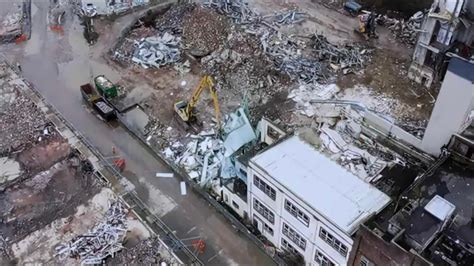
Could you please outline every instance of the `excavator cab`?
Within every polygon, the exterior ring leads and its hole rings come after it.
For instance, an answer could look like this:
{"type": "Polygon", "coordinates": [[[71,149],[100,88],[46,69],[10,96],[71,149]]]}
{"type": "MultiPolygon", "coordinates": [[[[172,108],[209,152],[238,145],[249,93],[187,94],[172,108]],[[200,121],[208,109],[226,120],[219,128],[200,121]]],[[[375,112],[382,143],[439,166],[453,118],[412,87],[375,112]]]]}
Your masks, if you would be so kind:
{"type": "Polygon", "coordinates": [[[186,101],[184,101],[180,100],[182,101],[177,101],[174,105],[175,112],[177,113],[184,122],[190,122],[192,115],[187,113],[186,110],[186,108],[188,104],[186,101]]]}
{"type": "Polygon", "coordinates": [[[220,129],[220,108],[218,102],[217,93],[214,87],[214,82],[210,76],[206,75],[201,80],[198,86],[195,90],[191,98],[188,102],[182,100],[178,101],[174,104],[174,110],[184,122],[189,123],[194,121],[195,119],[194,109],[196,105],[200,98],[202,91],[207,88],[209,90],[214,103],[214,107],[216,115],[216,120],[220,129]]]}

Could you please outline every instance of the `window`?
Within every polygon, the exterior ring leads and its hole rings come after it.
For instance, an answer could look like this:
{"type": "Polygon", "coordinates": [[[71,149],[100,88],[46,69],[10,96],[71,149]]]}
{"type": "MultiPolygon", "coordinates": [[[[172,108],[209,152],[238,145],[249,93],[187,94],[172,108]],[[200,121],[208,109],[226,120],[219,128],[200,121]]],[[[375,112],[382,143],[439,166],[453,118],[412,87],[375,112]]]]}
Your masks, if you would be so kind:
{"type": "Polygon", "coordinates": [[[247,172],[241,168],[240,167],[239,171],[243,176],[247,177],[247,172]]]}
{"type": "Polygon", "coordinates": [[[297,207],[292,203],[286,199],[285,200],[285,210],[289,212],[291,214],[301,222],[308,227],[309,227],[309,223],[310,221],[308,215],[307,215],[304,213],[297,207]]]}
{"type": "Polygon", "coordinates": [[[277,199],[276,198],[276,193],[275,189],[274,189],[258,177],[254,175],[254,182],[253,182],[256,187],[262,191],[273,200],[277,199]]]}
{"type": "Polygon", "coordinates": [[[232,204],[234,208],[239,209],[239,205],[234,201],[232,201],[232,204]]]}
{"type": "Polygon", "coordinates": [[[266,219],[273,224],[275,220],[273,212],[272,212],[266,207],[256,199],[254,199],[253,204],[254,209],[261,215],[266,219]]]}
{"type": "Polygon", "coordinates": [[[298,251],[298,250],[293,247],[289,242],[282,238],[281,240],[282,248],[286,250],[295,254],[301,255],[298,251]]]}
{"type": "Polygon", "coordinates": [[[320,231],[319,235],[321,239],[322,239],[326,242],[343,256],[346,257],[346,256],[348,252],[348,248],[338,240],[332,235],[325,230],[326,229],[321,228],[320,231]]]}
{"type": "Polygon", "coordinates": [[[362,256],[360,260],[360,266],[374,266],[374,263],[373,263],[364,256],[362,256]]]}
{"type": "Polygon", "coordinates": [[[291,228],[285,223],[283,223],[282,233],[287,237],[294,243],[303,250],[305,250],[306,246],[306,240],[294,230],[291,228]]]}
{"type": "Polygon", "coordinates": [[[317,264],[323,266],[335,266],[335,263],[334,263],[329,259],[321,252],[318,250],[316,250],[315,258],[314,258],[317,264]]]}
{"type": "Polygon", "coordinates": [[[258,230],[262,230],[258,228],[260,222],[263,226],[263,231],[266,232],[272,236],[273,236],[274,232],[272,228],[268,225],[265,223],[263,223],[254,213],[253,218],[253,224],[258,230]]]}
{"type": "Polygon", "coordinates": [[[270,227],[265,223],[263,225],[263,230],[265,231],[272,236],[273,236],[274,233],[272,228],[270,227]]]}

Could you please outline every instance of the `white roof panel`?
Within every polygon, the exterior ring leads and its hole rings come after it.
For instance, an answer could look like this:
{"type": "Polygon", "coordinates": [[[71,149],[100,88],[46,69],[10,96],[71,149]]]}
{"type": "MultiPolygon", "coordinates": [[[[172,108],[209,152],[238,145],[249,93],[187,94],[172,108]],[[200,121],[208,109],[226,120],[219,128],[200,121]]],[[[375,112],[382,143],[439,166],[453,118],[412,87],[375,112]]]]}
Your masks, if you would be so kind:
{"type": "Polygon", "coordinates": [[[390,202],[390,198],[378,189],[360,179],[341,166],[324,155],[302,140],[298,136],[294,136],[254,157],[251,161],[263,169],[278,182],[292,192],[297,197],[304,201],[315,210],[350,235],[358,225],[373,213],[379,212],[390,202]]]}
{"type": "Polygon", "coordinates": [[[451,203],[445,199],[438,195],[435,195],[430,201],[424,208],[425,210],[437,218],[441,221],[445,221],[454,211],[456,207],[451,203]]]}

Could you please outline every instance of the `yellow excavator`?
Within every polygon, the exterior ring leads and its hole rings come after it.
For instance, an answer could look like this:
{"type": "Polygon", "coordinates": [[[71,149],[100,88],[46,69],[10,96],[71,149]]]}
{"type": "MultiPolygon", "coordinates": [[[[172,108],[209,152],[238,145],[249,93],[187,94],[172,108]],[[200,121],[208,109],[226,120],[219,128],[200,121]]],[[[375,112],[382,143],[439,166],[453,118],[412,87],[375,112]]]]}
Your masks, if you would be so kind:
{"type": "Polygon", "coordinates": [[[220,130],[220,109],[217,96],[217,93],[215,89],[213,79],[209,76],[205,74],[201,80],[198,86],[195,90],[189,102],[183,101],[178,101],[174,104],[174,108],[176,112],[180,117],[183,121],[189,123],[194,121],[196,117],[193,111],[196,105],[200,98],[202,92],[207,88],[209,89],[211,96],[213,100],[216,118],[217,123],[220,130]]]}

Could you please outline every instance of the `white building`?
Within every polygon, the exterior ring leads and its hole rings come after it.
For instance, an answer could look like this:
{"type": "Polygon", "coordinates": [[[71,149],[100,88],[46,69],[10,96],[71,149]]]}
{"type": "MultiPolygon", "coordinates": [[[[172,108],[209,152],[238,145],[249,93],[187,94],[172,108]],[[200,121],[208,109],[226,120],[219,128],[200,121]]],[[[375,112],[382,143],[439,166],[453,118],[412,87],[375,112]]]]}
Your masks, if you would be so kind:
{"type": "Polygon", "coordinates": [[[362,223],[376,213],[380,212],[390,201],[389,197],[371,185],[360,179],[318,151],[298,136],[293,136],[262,152],[251,159],[247,170],[247,203],[249,217],[264,236],[278,248],[298,253],[302,255],[308,265],[346,265],[349,253],[353,243],[352,237],[362,223]]]}

